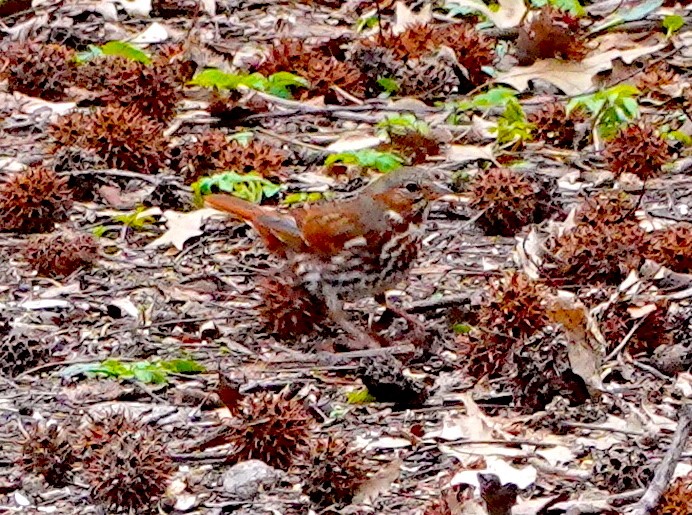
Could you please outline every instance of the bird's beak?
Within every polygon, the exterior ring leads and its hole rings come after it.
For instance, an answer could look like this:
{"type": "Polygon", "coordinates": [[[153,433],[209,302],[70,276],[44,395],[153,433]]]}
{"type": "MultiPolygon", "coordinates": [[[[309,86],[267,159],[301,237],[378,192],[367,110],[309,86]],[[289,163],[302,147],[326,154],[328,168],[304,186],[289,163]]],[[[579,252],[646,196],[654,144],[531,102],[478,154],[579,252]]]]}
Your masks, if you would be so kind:
{"type": "Polygon", "coordinates": [[[431,182],[426,184],[425,188],[426,192],[426,197],[430,200],[437,200],[443,197],[454,194],[452,191],[441,183],[437,182],[431,182]]]}

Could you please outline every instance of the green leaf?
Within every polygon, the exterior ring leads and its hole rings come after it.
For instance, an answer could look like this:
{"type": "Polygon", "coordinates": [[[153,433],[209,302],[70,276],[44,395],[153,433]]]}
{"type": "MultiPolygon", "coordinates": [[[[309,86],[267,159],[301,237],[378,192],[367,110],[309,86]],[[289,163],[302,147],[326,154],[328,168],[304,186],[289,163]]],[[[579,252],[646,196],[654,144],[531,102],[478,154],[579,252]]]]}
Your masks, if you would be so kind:
{"type": "Polygon", "coordinates": [[[189,85],[211,88],[222,89],[236,89],[241,83],[244,77],[236,74],[230,74],[214,68],[208,68],[199,73],[188,82],[189,85]]]}
{"type": "Polygon", "coordinates": [[[466,334],[470,333],[473,328],[473,327],[467,324],[465,324],[457,323],[452,326],[452,329],[455,333],[460,334],[466,334]]]}
{"type": "Polygon", "coordinates": [[[291,88],[298,87],[309,88],[310,84],[308,80],[302,77],[285,71],[281,71],[271,75],[268,80],[267,93],[283,98],[292,98],[292,93],[291,88]]]}
{"type": "Polygon", "coordinates": [[[477,95],[468,101],[462,101],[457,104],[457,109],[462,110],[466,110],[474,108],[485,108],[501,106],[506,106],[509,101],[516,100],[517,91],[504,87],[497,87],[491,89],[484,93],[477,95]]]}
{"type": "Polygon", "coordinates": [[[96,237],[96,238],[100,238],[104,236],[108,230],[108,228],[104,226],[100,225],[92,228],[91,231],[92,235],[96,237]]]}
{"type": "Polygon", "coordinates": [[[356,23],[355,30],[357,32],[361,32],[367,29],[372,28],[378,25],[378,17],[375,15],[372,16],[359,18],[356,23]]]}
{"type": "Polygon", "coordinates": [[[167,382],[167,372],[161,368],[160,364],[156,363],[140,362],[136,363],[132,364],[132,374],[135,379],[143,383],[162,384],[167,382]]]}
{"type": "Polygon", "coordinates": [[[685,21],[683,17],[679,15],[668,15],[663,18],[662,25],[667,30],[666,37],[669,37],[685,25],[685,21]]]}
{"type": "Polygon", "coordinates": [[[200,373],[206,371],[206,368],[201,364],[193,360],[181,359],[173,359],[160,362],[163,368],[171,372],[183,374],[187,374],[200,373]]]}
{"type": "Polygon", "coordinates": [[[142,215],[143,212],[147,210],[147,208],[143,206],[139,206],[134,211],[120,215],[115,215],[112,219],[134,230],[141,230],[155,222],[155,218],[150,215],[142,215]]]}
{"type": "Polygon", "coordinates": [[[372,149],[365,149],[361,150],[328,155],[324,165],[330,166],[336,163],[351,164],[360,166],[366,168],[373,168],[383,173],[389,172],[402,166],[403,160],[399,157],[389,152],[384,152],[372,149]]]}
{"type": "Polygon", "coordinates": [[[681,142],[685,146],[692,146],[692,136],[676,129],[675,131],[671,131],[666,134],[667,137],[672,140],[681,142]]]}
{"type": "Polygon", "coordinates": [[[101,46],[100,48],[104,55],[123,57],[127,59],[145,64],[151,64],[151,58],[144,52],[132,44],[120,41],[111,41],[101,46]]]}
{"type": "Polygon", "coordinates": [[[104,55],[104,54],[100,47],[93,45],[88,45],[87,50],[82,52],[77,53],[74,59],[76,62],[80,64],[91,61],[95,59],[104,55]]]}
{"type": "Polygon", "coordinates": [[[490,130],[497,133],[497,143],[503,145],[520,141],[525,142],[533,139],[531,133],[533,126],[527,122],[525,114],[519,102],[515,99],[511,99],[507,104],[503,113],[498,119],[497,126],[490,130]]]}
{"type": "Polygon", "coordinates": [[[127,376],[131,376],[131,370],[126,364],[116,359],[107,359],[89,371],[95,374],[103,374],[109,377],[114,377],[118,378],[127,376]]]}
{"type": "Polygon", "coordinates": [[[196,194],[203,195],[211,193],[214,188],[218,188],[218,190],[229,193],[254,203],[260,203],[263,198],[269,198],[275,196],[281,190],[281,186],[273,183],[253,172],[248,174],[240,174],[230,171],[202,178],[192,185],[193,190],[196,194]]]}
{"type": "Polygon", "coordinates": [[[377,78],[377,84],[381,87],[383,91],[389,95],[393,95],[397,93],[400,87],[396,80],[392,78],[385,77],[377,78]]]}
{"type": "Polygon", "coordinates": [[[352,391],[346,393],[346,399],[349,404],[366,404],[371,403],[377,400],[368,392],[367,388],[363,388],[365,389],[352,391]]]}
{"type": "Polygon", "coordinates": [[[564,11],[568,12],[576,16],[582,16],[586,14],[585,10],[581,5],[578,0],[550,0],[549,2],[552,6],[564,11]]]}
{"type": "Polygon", "coordinates": [[[415,132],[424,135],[428,135],[430,132],[430,126],[424,121],[418,119],[413,113],[405,113],[403,114],[388,114],[384,119],[377,123],[377,127],[384,130],[385,133],[390,134],[398,134],[403,135],[408,133],[415,132]]]}
{"type": "Polygon", "coordinates": [[[282,200],[282,204],[287,205],[291,205],[301,203],[309,203],[316,202],[323,199],[328,199],[333,197],[333,193],[329,192],[297,192],[289,194],[282,200]]]}
{"type": "Polygon", "coordinates": [[[120,57],[133,61],[139,62],[148,65],[152,62],[150,57],[143,51],[130,43],[119,41],[111,41],[101,46],[89,45],[86,51],[78,53],[75,58],[76,63],[84,63],[106,55],[120,57]]]}
{"type": "Polygon", "coordinates": [[[622,107],[626,114],[627,119],[635,118],[639,114],[638,103],[635,98],[624,98],[621,102],[622,107]]]}

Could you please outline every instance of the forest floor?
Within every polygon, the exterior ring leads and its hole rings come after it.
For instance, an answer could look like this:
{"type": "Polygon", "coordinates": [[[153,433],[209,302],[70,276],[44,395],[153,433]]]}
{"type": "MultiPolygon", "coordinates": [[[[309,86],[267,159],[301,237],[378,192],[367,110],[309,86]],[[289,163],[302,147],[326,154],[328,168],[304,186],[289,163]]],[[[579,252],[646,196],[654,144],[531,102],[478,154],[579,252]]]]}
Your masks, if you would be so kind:
{"type": "Polygon", "coordinates": [[[193,0],[76,0],[25,2],[0,0],[0,284],[0,513],[326,513],[433,514],[692,513],[692,445],[688,444],[692,387],[692,7],[673,2],[631,1],[557,2],[565,11],[505,0],[489,8],[479,0],[454,2],[193,0]],[[347,305],[348,316],[363,328],[379,327],[384,348],[358,350],[336,326],[312,328],[309,320],[291,335],[276,335],[272,323],[299,300],[282,291],[271,305],[261,279],[281,265],[250,226],[201,207],[198,196],[216,188],[282,209],[309,201],[346,198],[373,177],[401,164],[421,166],[455,192],[432,205],[419,258],[405,283],[390,297],[424,325],[426,336],[417,339],[402,320],[376,324],[384,309],[371,298],[347,305]]]}

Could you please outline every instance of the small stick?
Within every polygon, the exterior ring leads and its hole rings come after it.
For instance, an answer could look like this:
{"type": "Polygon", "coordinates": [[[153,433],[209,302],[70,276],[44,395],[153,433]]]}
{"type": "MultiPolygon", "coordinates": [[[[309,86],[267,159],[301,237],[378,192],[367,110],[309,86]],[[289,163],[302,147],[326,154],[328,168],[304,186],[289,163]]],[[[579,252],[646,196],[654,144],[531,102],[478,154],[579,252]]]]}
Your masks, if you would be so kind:
{"type": "Polygon", "coordinates": [[[669,484],[677,464],[685,447],[687,441],[692,427],[692,405],[687,404],[680,407],[680,412],[679,421],[670,446],[663,459],[656,469],[653,479],[638,502],[628,509],[626,513],[629,515],[646,515],[650,513],[657,507],[662,496],[669,484]]]}

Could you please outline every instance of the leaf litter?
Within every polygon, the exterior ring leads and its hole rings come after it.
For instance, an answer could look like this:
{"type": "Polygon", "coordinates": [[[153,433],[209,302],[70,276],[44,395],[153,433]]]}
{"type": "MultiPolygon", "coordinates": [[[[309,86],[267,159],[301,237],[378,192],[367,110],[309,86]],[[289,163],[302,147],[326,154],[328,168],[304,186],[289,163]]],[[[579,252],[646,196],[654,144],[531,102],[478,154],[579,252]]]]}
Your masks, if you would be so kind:
{"type": "MultiPolygon", "coordinates": [[[[690,7],[681,2],[479,2],[330,1],[232,2],[159,0],[131,2],[67,2],[26,11],[21,3],[0,4],[0,179],[0,455],[10,474],[0,480],[0,511],[91,513],[97,504],[108,511],[220,513],[354,513],[457,514],[468,513],[618,513],[638,509],[643,493],[658,504],[655,513],[688,514],[691,463],[684,433],[692,367],[691,173],[692,121],[690,7]],[[440,171],[455,194],[431,213],[421,257],[405,285],[389,297],[426,325],[426,342],[412,347],[397,320],[380,329],[378,305],[368,298],[347,307],[352,318],[390,342],[395,361],[357,350],[341,351],[344,337],[328,324],[285,339],[272,332],[261,280],[281,266],[248,227],[201,206],[199,197],[218,189],[273,206],[347,197],[374,176],[411,163],[440,171]],[[51,60],[50,44],[69,49],[123,82],[118,123],[164,127],[154,149],[115,136],[121,132],[100,114],[109,84],[95,84],[96,95],[84,95],[85,62],[51,60]],[[38,275],[32,263],[64,263],[66,248],[44,247],[21,227],[77,231],[98,238],[99,258],[64,276],[38,275]],[[77,196],[66,220],[31,203],[51,196],[50,184],[26,183],[21,194],[7,180],[41,164],[67,180],[77,196]],[[250,482],[250,495],[237,496],[234,454],[280,462],[287,474],[250,482]],[[566,57],[559,47],[522,45],[521,66],[516,47],[522,31],[573,31],[586,53],[566,57]],[[155,66],[176,89],[169,106],[159,92],[160,113],[137,107],[146,100],[148,71],[155,66]],[[55,127],[76,109],[94,133],[85,137],[64,126],[57,146],[55,127]],[[137,479],[131,498],[123,495],[128,486],[100,481],[111,469],[137,479]],[[653,481],[653,471],[671,455],[674,460],[662,483],[653,481]],[[60,469],[71,480],[61,491],[48,483],[60,469]],[[661,166],[635,160],[652,147],[661,166]],[[109,459],[121,452],[133,456],[130,469],[109,459]],[[30,44],[46,52],[44,62],[21,50],[30,44]],[[23,252],[31,239],[36,257],[29,261],[23,252]],[[611,168],[617,154],[630,172],[611,168]],[[149,449],[166,455],[159,469],[149,449]],[[557,132],[570,125],[565,149],[557,132]],[[74,435],[74,449],[67,449],[62,434],[74,435]],[[486,55],[475,34],[491,40],[486,55]],[[15,224],[38,214],[40,224],[15,224]],[[100,434],[102,417],[116,421],[100,434]],[[549,102],[563,107],[537,114],[549,102]],[[417,391],[406,404],[391,401],[417,391]],[[343,449],[336,458],[324,450],[343,449]]],[[[279,289],[291,305],[300,305],[300,294],[279,289]]]]}

